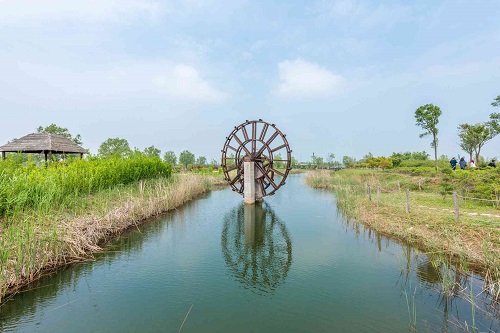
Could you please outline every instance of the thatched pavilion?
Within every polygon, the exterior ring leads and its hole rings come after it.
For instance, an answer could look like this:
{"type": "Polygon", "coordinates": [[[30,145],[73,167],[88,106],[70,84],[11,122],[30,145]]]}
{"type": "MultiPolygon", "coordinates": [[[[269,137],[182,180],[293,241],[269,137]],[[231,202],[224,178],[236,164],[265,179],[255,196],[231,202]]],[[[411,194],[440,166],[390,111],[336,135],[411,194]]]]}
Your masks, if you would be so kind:
{"type": "Polygon", "coordinates": [[[36,153],[45,155],[45,161],[52,158],[52,154],[80,154],[81,159],[84,153],[88,151],[76,144],[67,138],[61,135],[46,133],[32,133],[4,145],[0,147],[0,150],[2,154],[2,159],[5,159],[7,152],[36,153]]]}

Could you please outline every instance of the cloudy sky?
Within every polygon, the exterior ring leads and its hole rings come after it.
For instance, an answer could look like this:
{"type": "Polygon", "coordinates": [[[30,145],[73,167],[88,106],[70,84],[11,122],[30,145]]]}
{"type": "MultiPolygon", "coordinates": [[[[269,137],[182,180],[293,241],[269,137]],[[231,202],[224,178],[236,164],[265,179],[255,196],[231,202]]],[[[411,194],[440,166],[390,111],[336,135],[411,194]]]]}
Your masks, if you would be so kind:
{"type": "MultiPolygon", "coordinates": [[[[0,144],[35,131],[36,127],[55,123],[83,136],[84,146],[95,153],[100,144],[109,137],[126,138],[132,147],[144,148],[151,145],[178,153],[185,149],[208,158],[218,158],[225,139],[233,127],[249,119],[262,119],[276,124],[286,135],[297,159],[308,161],[313,152],[321,157],[333,152],[339,160],[345,155],[360,158],[368,152],[378,156],[401,151],[431,151],[429,138],[419,139],[421,130],[415,126],[414,110],[422,104],[433,103],[441,107],[439,154],[460,155],[456,128],[459,124],[486,121],[490,113],[498,110],[489,105],[500,92],[500,4],[496,1],[416,1],[409,5],[407,1],[319,0],[315,1],[175,0],[0,0],[0,144]]],[[[500,157],[500,138],[496,138],[484,147],[484,155],[500,157]]]]}

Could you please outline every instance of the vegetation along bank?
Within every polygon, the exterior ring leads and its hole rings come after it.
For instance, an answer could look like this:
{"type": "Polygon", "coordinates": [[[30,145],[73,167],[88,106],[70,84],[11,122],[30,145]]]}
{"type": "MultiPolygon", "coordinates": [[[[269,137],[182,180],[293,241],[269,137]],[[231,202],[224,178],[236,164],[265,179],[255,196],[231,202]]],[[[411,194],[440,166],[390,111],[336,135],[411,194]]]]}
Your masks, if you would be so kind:
{"type": "Polygon", "coordinates": [[[0,162],[0,300],[20,287],[39,277],[43,273],[66,264],[89,259],[92,253],[100,250],[99,245],[114,235],[144,220],[175,208],[198,195],[208,191],[214,186],[224,184],[223,177],[209,174],[184,173],[172,174],[172,167],[157,157],[149,157],[142,154],[136,154],[127,158],[111,157],[55,162],[38,165],[29,162],[21,164],[13,158],[0,162]]]}
{"type": "Polygon", "coordinates": [[[497,299],[500,295],[500,213],[494,194],[496,189],[500,188],[500,172],[499,168],[483,170],[460,170],[444,174],[411,174],[392,171],[361,169],[345,169],[337,172],[325,171],[309,172],[306,178],[307,184],[315,188],[323,188],[331,190],[335,193],[338,207],[347,218],[352,218],[383,234],[389,235],[419,247],[428,253],[441,255],[457,262],[464,268],[478,270],[486,277],[485,281],[490,291],[497,299]],[[457,192],[458,198],[459,217],[456,221],[452,192],[457,192]],[[409,207],[407,206],[406,189],[409,189],[409,207]]]}

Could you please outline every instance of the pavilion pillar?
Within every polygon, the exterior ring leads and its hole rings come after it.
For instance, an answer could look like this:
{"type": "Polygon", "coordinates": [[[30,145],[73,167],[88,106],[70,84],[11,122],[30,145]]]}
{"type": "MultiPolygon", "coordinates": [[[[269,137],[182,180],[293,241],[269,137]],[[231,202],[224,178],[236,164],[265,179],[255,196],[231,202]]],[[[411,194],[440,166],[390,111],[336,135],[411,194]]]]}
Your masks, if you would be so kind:
{"type": "Polygon", "coordinates": [[[6,152],[2,151],[2,160],[5,160],[6,158],[6,152]]]}
{"type": "Polygon", "coordinates": [[[48,156],[50,161],[52,161],[52,151],[49,151],[48,156]]]}
{"type": "Polygon", "coordinates": [[[45,162],[47,162],[47,151],[44,151],[45,158],[45,162]]]}
{"type": "Polygon", "coordinates": [[[83,153],[80,153],[80,159],[83,159],[83,153]]]}

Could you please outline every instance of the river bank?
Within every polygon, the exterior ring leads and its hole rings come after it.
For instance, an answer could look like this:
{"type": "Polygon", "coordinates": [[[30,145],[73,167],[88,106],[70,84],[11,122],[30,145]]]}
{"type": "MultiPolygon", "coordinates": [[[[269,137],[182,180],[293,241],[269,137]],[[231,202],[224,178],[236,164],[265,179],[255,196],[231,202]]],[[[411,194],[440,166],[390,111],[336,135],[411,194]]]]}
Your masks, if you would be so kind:
{"type": "Polygon", "coordinates": [[[460,220],[456,222],[453,210],[453,201],[451,195],[441,191],[440,180],[436,178],[424,178],[381,171],[365,170],[343,170],[339,172],[311,172],[306,177],[306,182],[310,187],[327,189],[335,193],[338,207],[348,217],[363,223],[378,232],[417,246],[426,252],[438,255],[444,258],[450,258],[461,265],[465,270],[473,269],[485,276],[485,284],[494,297],[498,298],[500,294],[500,212],[494,208],[465,201],[460,203],[460,220]],[[411,208],[409,214],[406,210],[406,188],[412,188],[410,196],[411,208]],[[371,197],[368,193],[368,185],[370,185],[371,197]]]}
{"type": "Polygon", "coordinates": [[[128,185],[116,186],[76,200],[72,208],[59,208],[45,212],[28,210],[3,218],[0,225],[0,303],[6,295],[13,293],[23,286],[44,274],[64,265],[93,258],[91,254],[101,250],[100,244],[117,234],[146,220],[178,207],[197,196],[207,192],[216,186],[221,186],[226,183],[222,177],[206,175],[188,174],[176,174],[171,177],[162,177],[135,182],[128,185]]]}

